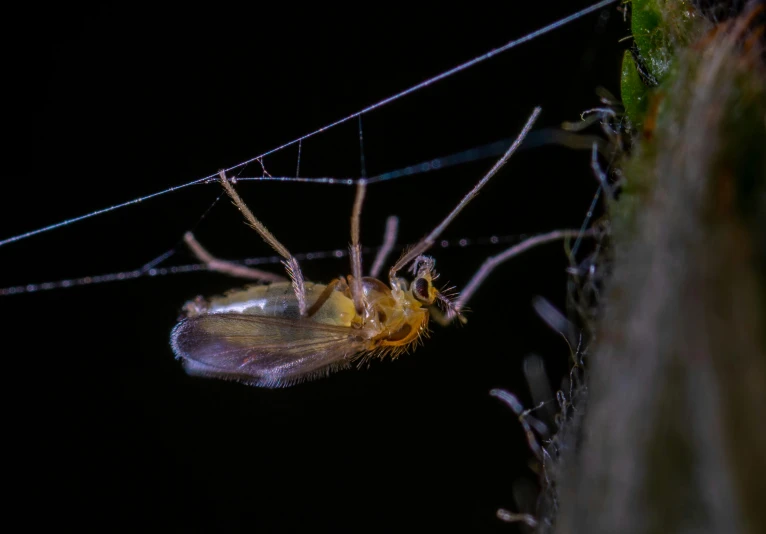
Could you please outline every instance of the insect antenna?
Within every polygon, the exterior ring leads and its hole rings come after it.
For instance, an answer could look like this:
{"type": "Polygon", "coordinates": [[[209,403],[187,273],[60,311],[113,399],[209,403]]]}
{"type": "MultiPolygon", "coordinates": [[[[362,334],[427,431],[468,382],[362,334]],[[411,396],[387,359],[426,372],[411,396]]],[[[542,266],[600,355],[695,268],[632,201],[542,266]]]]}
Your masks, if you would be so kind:
{"type": "Polygon", "coordinates": [[[440,307],[444,309],[446,313],[444,319],[448,324],[453,318],[457,317],[461,324],[465,324],[467,320],[460,309],[456,308],[455,301],[458,295],[453,286],[437,293],[437,301],[440,307]]]}

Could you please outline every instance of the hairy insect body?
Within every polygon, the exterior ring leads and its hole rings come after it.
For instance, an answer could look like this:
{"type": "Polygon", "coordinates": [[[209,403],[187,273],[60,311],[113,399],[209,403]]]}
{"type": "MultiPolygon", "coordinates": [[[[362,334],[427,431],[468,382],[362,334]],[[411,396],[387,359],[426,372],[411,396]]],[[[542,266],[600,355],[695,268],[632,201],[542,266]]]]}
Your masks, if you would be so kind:
{"type": "Polygon", "coordinates": [[[239,380],[254,385],[269,387],[285,386],[326,375],[333,371],[347,367],[360,357],[390,355],[394,357],[410,348],[427,330],[429,311],[413,295],[406,282],[398,280],[394,290],[375,278],[362,278],[365,305],[361,315],[356,311],[349,287],[353,279],[347,279],[337,279],[326,285],[305,282],[307,316],[301,317],[297,299],[291,282],[281,282],[230,291],[223,296],[206,299],[199,297],[185,305],[186,318],[177,325],[172,334],[172,345],[177,357],[183,359],[186,370],[192,374],[239,380]]]}

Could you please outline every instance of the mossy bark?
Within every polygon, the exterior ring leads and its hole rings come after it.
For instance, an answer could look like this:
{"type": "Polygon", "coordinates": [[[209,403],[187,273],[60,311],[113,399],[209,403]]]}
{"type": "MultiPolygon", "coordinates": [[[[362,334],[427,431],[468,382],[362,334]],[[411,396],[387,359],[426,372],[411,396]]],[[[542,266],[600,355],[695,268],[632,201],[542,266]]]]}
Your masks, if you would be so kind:
{"type": "MultiPolygon", "coordinates": [[[[623,162],[624,189],[620,198],[612,203],[612,273],[588,362],[587,400],[580,403],[576,445],[562,451],[557,482],[558,507],[554,531],[560,533],[643,533],[723,532],[756,534],[766,532],[766,378],[766,76],[759,33],[763,28],[752,6],[736,19],[715,23],[705,19],[687,1],[642,1],[642,16],[653,21],[644,41],[655,50],[641,50],[659,84],[645,92],[648,102],[634,122],[643,124],[631,156],[623,162]]],[[[633,103],[640,91],[633,86],[633,103]]]]}

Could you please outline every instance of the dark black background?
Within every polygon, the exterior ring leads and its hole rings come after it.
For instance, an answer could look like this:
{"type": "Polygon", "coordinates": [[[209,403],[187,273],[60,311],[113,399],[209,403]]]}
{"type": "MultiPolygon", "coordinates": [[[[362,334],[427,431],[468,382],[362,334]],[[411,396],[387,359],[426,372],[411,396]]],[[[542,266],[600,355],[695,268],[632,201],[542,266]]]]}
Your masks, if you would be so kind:
{"type": "MultiPolygon", "coordinates": [[[[289,389],[267,390],[185,376],[167,341],[185,299],[219,293],[241,283],[221,275],[198,273],[0,297],[4,363],[4,446],[13,502],[27,521],[107,529],[159,527],[171,531],[280,531],[387,532],[413,529],[512,532],[494,516],[498,507],[514,508],[511,487],[518,478],[534,480],[523,435],[511,412],[487,392],[504,387],[529,402],[521,367],[525,355],[543,354],[556,385],[567,364],[568,348],[531,311],[530,300],[539,294],[562,306],[565,292],[565,259],[559,246],[546,246],[500,268],[476,295],[466,327],[435,328],[431,339],[413,354],[289,389]]],[[[4,102],[5,145],[0,193],[0,239],[199,178],[257,155],[354,112],[589,4],[584,1],[513,3],[502,10],[474,3],[415,13],[411,4],[303,9],[295,5],[280,11],[141,11],[125,6],[8,14],[5,21],[4,85],[13,95],[4,102]]],[[[538,128],[556,126],[597,104],[597,85],[617,93],[621,37],[629,32],[613,6],[364,116],[365,158],[371,175],[516,135],[535,105],[544,107],[538,128]]],[[[219,202],[201,222],[200,217],[220,193],[217,185],[195,186],[0,248],[0,287],[134,269],[174,246],[190,227],[217,256],[236,258],[272,254],[227,201],[219,202]]],[[[519,152],[445,234],[446,240],[538,232],[580,225],[595,188],[587,153],[550,146],[519,152]]],[[[292,252],[346,248],[353,189],[339,186],[247,182],[238,188],[254,212],[292,252]]],[[[485,161],[371,186],[362,222],[363,243],[379,243],[386,215],[401,216],[401,242],[413,242],[429,231],[493,163],[485,161]]],[[[357,122],[352,121],[302,143],[302,176],[358,176],[360,167],[357,122]]],[[[433,251],[442,279],[461,287],[485,258],[502,247],[473,246],[433,251]]],[[[325,281],[349,270],[345,260],[319,260],[302,264],[307,279],[325,281]]],[[[271,174],[295,174],[296,146],[264,160],[271,174]]],[[[192,261],[180,246],[169,264],[192,261]]],[[[261,172],[251,164],[244,175],[261,172]]]]}

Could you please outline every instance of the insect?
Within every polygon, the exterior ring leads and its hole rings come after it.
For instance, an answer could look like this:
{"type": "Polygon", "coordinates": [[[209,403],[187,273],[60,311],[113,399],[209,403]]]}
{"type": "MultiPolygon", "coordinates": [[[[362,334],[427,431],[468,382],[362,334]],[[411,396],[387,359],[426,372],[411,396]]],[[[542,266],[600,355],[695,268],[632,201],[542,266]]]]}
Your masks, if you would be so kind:
{"type": "MultiPolygon", "coordinates": [[[[449,224],[506,162],[521,143],[540,113],[537,107],[512,145],[490,170],[431,233],[406,251],[389,270],[389,286],[373,276],[363,276],[359,234],[361,211],[366,188],[364,179],[358,182],[351,220],[351,275],[333,280],[327,284],[317,284],[305,281],[298,262],[250,211],[222,170],[219,176],[222,185],[249,224],[282,258],[291,281],[215,259],[188,234],[186,243],[211,269],[272,282],[227,292],[224,296],[207,299],[198,297],[184,305],[186,316],[172,329],[171,346],[189,374],[236,380],[260,387],[282,387],[323,376],[371,357],[397,356],[415,347],[427,332],[430,317],[443,324],[462,317],[461,310],[468,298],[491,269],[504,258],[483,266],[461,296],[453,300],[435,288],[433,282],[437,277],[434,259],[424,255],[449,224]],[[409,265],[414,278],[410,282],[398,274],[409,265]]],[[[383,247],[374,264],[373,275],[377,273],[391,247],[383,247]]],[[[540,242],[562,237],[547,235],[540,242]]]]}

